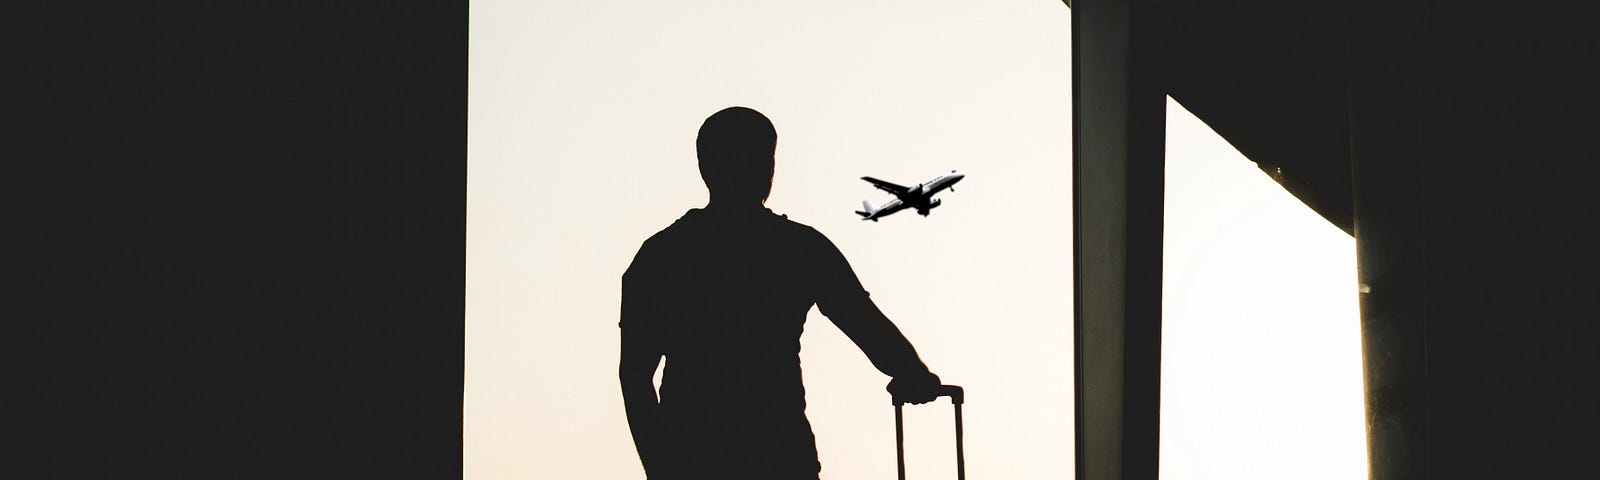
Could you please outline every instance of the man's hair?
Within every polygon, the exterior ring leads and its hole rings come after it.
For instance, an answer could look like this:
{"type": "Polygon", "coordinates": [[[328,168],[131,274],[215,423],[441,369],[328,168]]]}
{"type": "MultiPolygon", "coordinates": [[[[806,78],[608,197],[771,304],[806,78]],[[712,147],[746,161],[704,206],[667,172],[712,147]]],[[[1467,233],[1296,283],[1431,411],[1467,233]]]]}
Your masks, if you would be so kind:
{"type": "Polygon", "coordinates": [[[774,166],[776,132],[769,119],[753,109],[735,106],[723,109],[707,118],[699,130],[696,144],[700,174],[712,196],[738,200],[756,199],[764,201],[770,190],[774,166]]]}

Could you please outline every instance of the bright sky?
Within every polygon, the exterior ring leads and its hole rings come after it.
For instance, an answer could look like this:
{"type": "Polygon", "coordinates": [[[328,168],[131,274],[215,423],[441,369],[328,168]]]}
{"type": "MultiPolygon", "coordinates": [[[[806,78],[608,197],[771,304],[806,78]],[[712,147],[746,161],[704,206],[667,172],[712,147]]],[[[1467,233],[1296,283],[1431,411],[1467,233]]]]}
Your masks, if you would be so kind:
{"type": "MultiPolygon", "coordinates": [[[[779,135],[775,184],[768,206],[828,235],[846,255],[881,308],[901,327],[935,373],[967,388],[967,466],[972,478],[1070,478],[1073,470],[1072,420],[1069,11],[1060,1],[856,1],[805,2],[473,2],[470,33],[468,245],[464,467],[468,479],[542,478],[643,479],[626,425],[615,373],[620,276],[642,241],[706,199],[694,159],[694,133],[705,117],[728,105],[751,106],[773,119],[779,135]],[[905,211],[873,224],[851,214],[865,198],[879,205],[887,196],[857,179],[864,174],[912,185],[953,169],[969,174],[927,219],[905,211]]],[[[1352,241],[1290,197],[1202,125],[1177,108],[1172,115],[1169,151],[1163,473],[1169,478],[1346,478],[1365,473],[1352,241]]],[[[882,377],[839,331],[813,310],[801,343],[810,416],[826,479],[893,478],[893,419],[882,377]]],[[[909,477],[953,479],[950,409],[945,403],[907,409],[909,477]]]]}

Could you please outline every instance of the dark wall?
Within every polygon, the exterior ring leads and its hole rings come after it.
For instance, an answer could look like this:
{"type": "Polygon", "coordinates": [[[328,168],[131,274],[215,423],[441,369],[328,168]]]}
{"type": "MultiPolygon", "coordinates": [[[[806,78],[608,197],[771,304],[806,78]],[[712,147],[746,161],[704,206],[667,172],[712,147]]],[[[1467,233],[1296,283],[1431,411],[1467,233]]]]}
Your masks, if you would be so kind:
{"type": "Polygon", "coordinates": [[[1600,146],[1594,139],[1600,128],[1600,32],[1593,27],[1594,9],[1570,5],[1533,5],[1505,8],[1448,8],[1434,4],[1426,23],[1432,41],[1424,43],[1422,153],[1426,172],[1430,380],[1434,451],[1436,479],[1484,475],[1556,478],[1595,475],[1600,461],[1593,453],[1600,450],[1600,345],[1600,256],[1595,239],[1600,227],[1600,146]]]}
{"type": "Polygon", "coordinates": [[[255,7],[163,2],[68,7],[8,17],[29,28],[11,31],[20,54],[8,63],[10,120],[0,182],[8,218],[3,250],[6,394],[7,470],[27,478],[456,477],[460,475],[465,201],[466,2],[313,3],[298,7],[270,1],[255,7]]]}
{"type": "Polygon", "coordinates": [[[1350,3],[1352,152],[1356,170],[1356,233],[1363,281],[1372,290],[1363,296],[1369,416],[1375,478],[1578,478],[1595,474],[1600,426],[1600,350],[1594,341],[1600,333],[1600,256],[1594,241],[1600,228],[1600,197],[1595,186],[1600,147],[1593,140],[1600,103],[1600,38],[1588,20],[1595,16],[1578,5],[1472,5],[1355,1],[1350,3]],[[1374,366],[1388,362],[1395,377],[1375,376],[1374,366]],[[1384,418],[1396,419],[1397,429],[1386,433],[1384,418]]]}

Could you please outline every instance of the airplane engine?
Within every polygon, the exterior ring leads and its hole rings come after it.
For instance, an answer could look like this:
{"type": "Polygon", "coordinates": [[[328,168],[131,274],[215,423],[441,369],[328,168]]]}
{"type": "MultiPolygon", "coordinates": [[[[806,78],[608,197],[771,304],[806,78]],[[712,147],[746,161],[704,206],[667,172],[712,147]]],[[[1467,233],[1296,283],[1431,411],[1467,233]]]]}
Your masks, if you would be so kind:
{"type": "Polygon", "coordinates": [[[930,210],[940,205],[942,200],[937,199],[933,199],[924,207],[920,207],[916,210],[919,215],[926,216],[929,214],[930,210]]]}

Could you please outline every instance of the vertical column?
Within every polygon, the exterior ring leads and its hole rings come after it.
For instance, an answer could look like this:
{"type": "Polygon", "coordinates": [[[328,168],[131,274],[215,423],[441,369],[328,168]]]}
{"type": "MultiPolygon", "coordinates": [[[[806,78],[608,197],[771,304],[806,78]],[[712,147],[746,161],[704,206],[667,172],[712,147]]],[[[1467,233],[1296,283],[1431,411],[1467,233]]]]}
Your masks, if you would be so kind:
{"type": "Polygon", "coordinates": [[[1159,456],[1160,335],[1165,113],[1164,96],[1156,78],[1155,46],[1160,39],[1151,0],[1078,0],[1073,9],[1074,225],[1076,396],[1076,477],[1083,480],[1152,479],[1157,477],[1159,456]]]}
{"type": "Polygon", "coordinates": [[[1357,247],[1367,431],[1370,477],[1376,480],[1429,479],[1429,414],[1427,339],[1427,247],[1425,227],[1422,116],[1419,94],[1422,67],[1417,51],[1423,16],[1416,1],[1352,1],[1348,3],[1349,95],[1354,224],[1357,247]]]}

